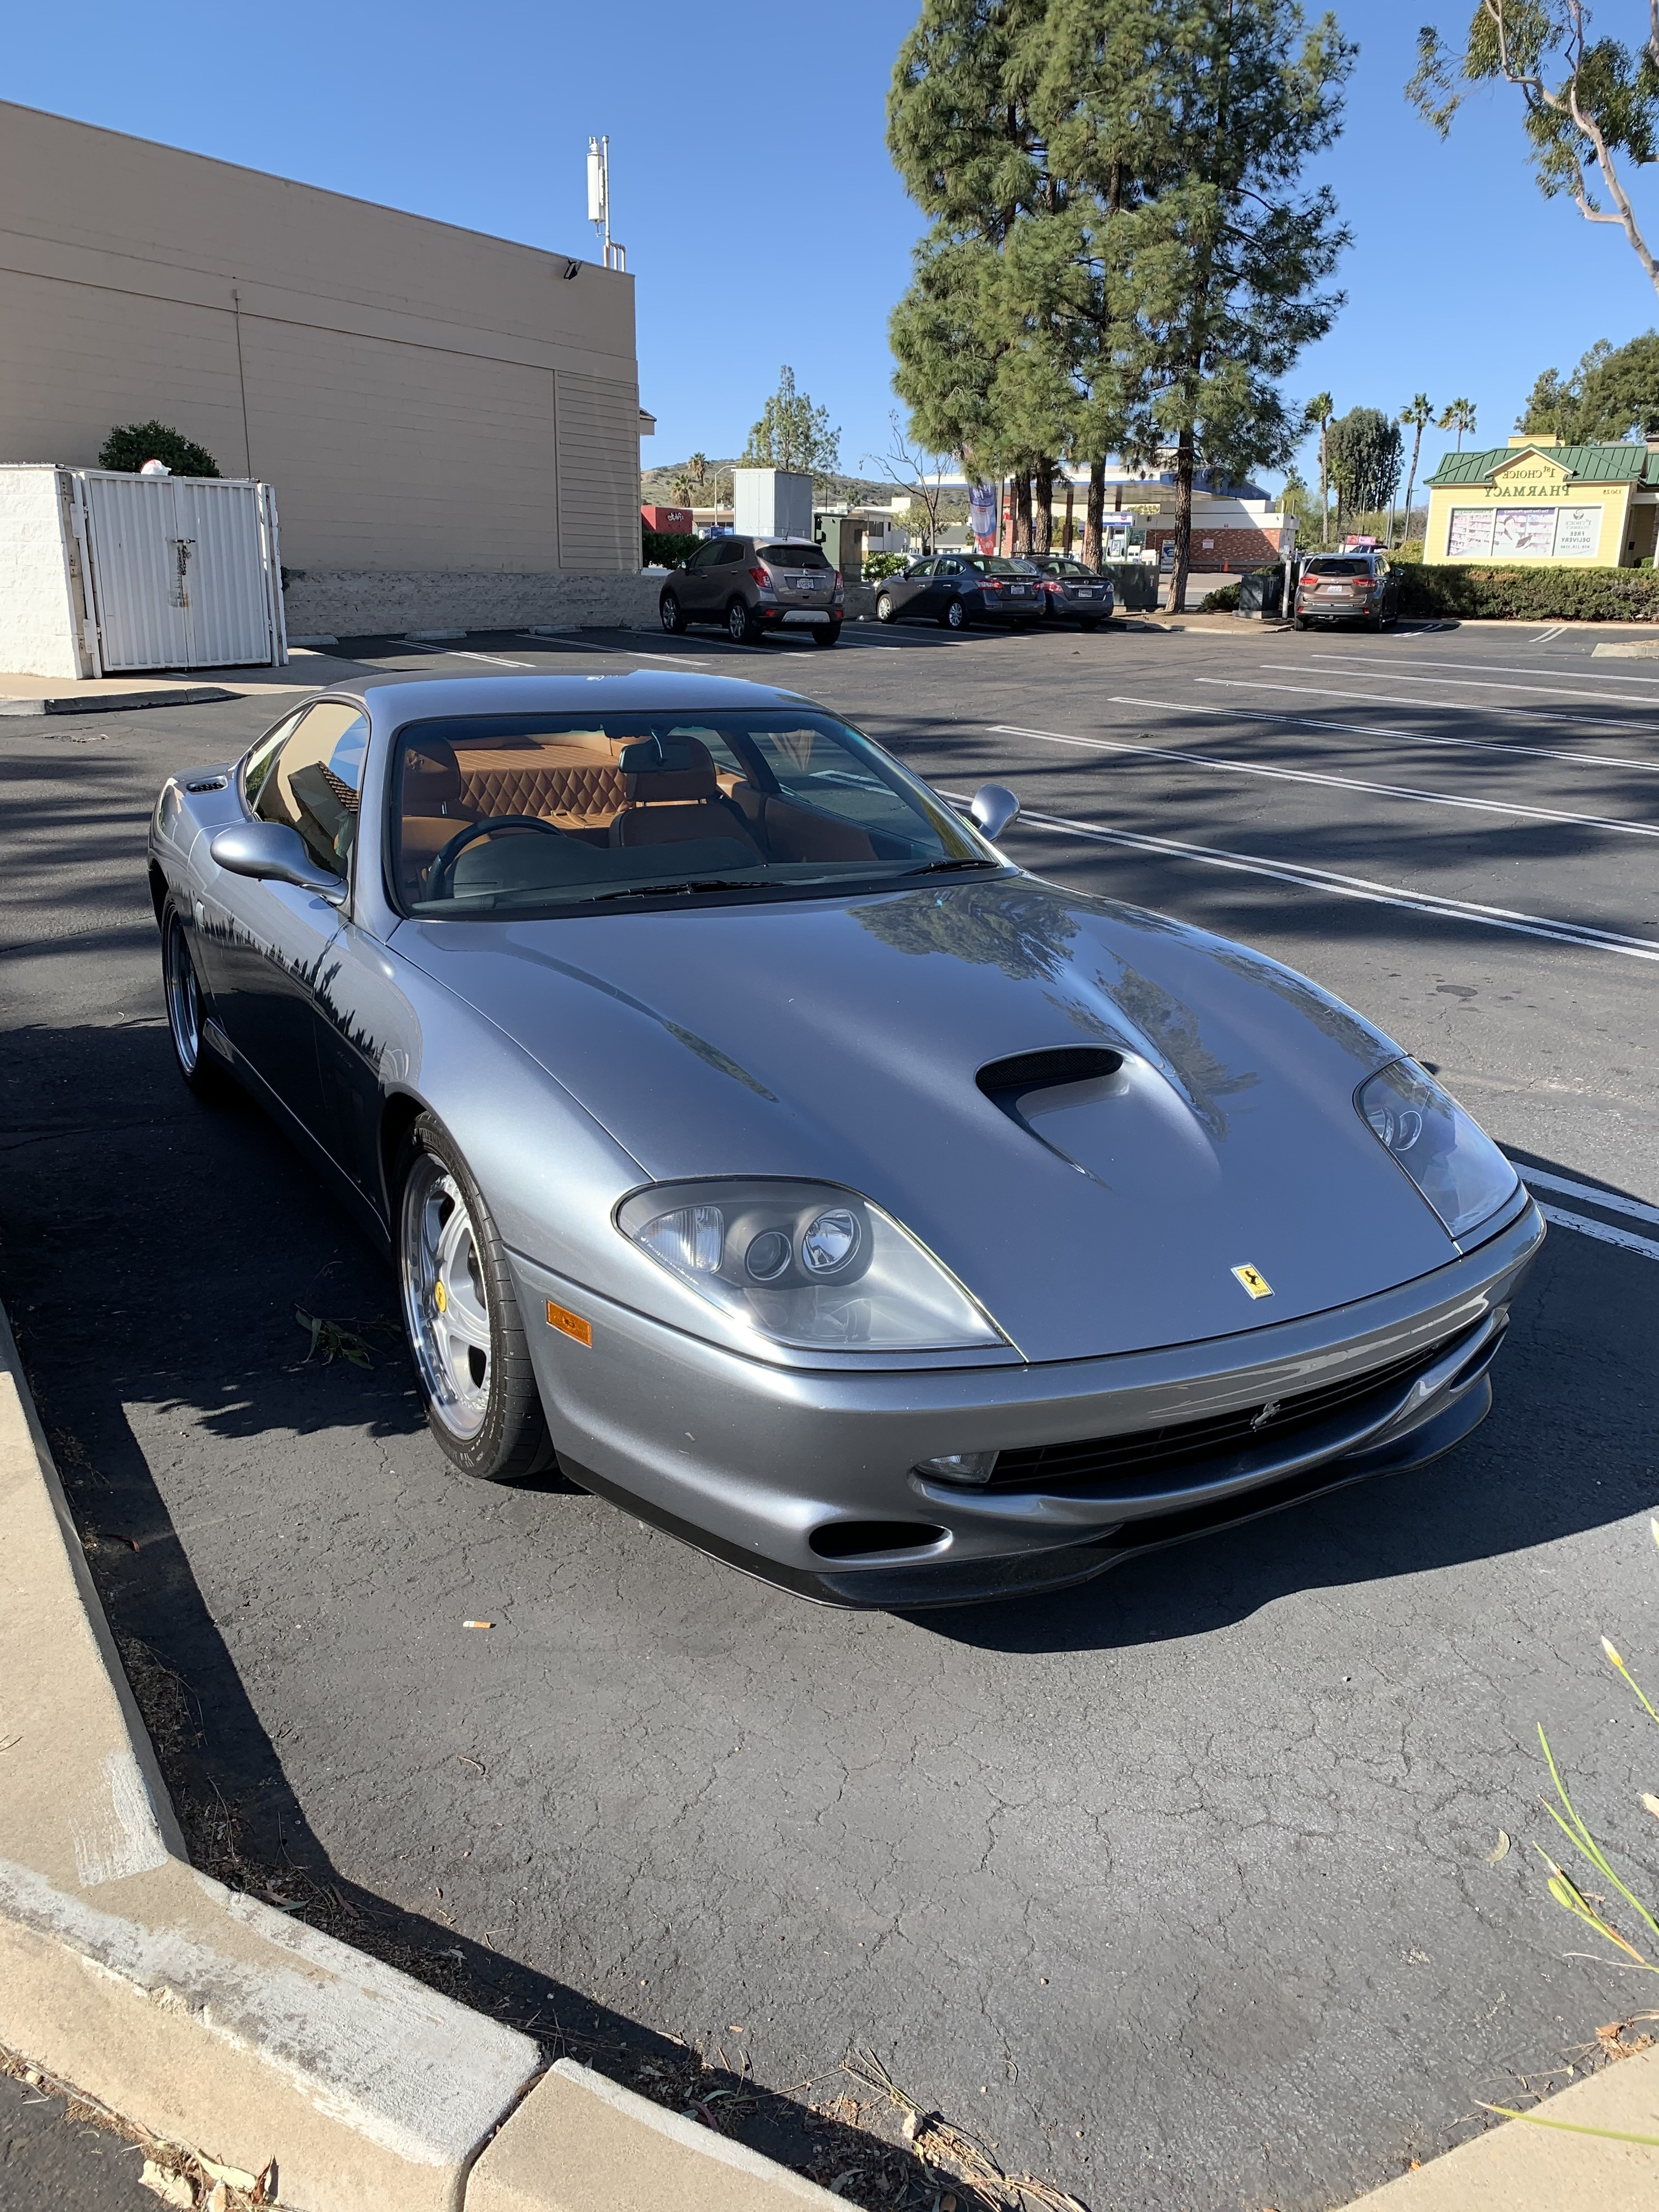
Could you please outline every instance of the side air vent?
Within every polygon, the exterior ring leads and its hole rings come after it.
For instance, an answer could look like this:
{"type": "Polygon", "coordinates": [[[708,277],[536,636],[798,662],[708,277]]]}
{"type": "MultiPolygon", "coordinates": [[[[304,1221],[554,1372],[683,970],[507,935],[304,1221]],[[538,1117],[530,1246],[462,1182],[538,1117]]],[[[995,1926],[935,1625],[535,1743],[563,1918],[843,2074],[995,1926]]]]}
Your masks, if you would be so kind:
{"type": "Polygon", "coordinates": [[[191,793],[199,794],[222,790],[227,787],[228,778],[224,775],[190,781],[185,785],[186,791],[191,793]]]}

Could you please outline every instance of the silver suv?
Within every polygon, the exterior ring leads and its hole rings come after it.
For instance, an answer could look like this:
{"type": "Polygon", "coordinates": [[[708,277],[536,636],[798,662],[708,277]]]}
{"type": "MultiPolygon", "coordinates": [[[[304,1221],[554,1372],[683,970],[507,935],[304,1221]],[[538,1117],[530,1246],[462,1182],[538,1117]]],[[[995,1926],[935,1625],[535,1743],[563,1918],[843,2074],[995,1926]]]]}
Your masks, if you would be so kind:
{"type": "Polygon", "coordinates": [[[659,594],[659,617],[664,631],[678,635],[690,624],[718,624],[736,644],[754,644],[770,629],[787,626],[809,629],[816,644],[830,647],[838,641],[844,616],[843,580],[814,542],[728,535],[707,540],[683,568],[673,574],[659,594]]]}

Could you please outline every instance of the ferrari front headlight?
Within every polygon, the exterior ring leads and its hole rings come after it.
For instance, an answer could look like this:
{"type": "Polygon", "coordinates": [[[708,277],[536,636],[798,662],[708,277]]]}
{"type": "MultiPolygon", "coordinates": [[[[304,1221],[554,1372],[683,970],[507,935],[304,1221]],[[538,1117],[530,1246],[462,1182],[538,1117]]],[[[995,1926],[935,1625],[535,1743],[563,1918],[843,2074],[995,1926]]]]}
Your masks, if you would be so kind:
{"type": "Polygon", "coordinates": [[[800,1347],[891,1352],[1004,1346],[1007,1340],[969,1291],[898,1222],[863,1196],[828,1184],[757,1177],[661,1185],[636,1193],[619,1207],[617,1224],[626,1237],[721,1310],[778,1342],[800,1347]]]}
{"type": "Polygon", "coordinates": [[[1403,1058],[1370,1077],[1356,1092],[1356,1105],[1371,1129],[1412,1180],[1454,1238],[1461,1237],[1490,1216],[1514,1194],[1520,1178],[1511,1163],[1454,1099],[1413,1061],[1403,1058]]]}

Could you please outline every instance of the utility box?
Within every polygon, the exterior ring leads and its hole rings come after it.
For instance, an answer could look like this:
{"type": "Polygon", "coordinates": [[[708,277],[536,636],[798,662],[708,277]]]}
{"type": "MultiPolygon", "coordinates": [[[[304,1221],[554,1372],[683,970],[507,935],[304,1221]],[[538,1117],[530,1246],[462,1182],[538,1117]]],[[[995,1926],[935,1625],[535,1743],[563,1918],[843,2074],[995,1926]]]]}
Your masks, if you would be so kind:
{"type": "Polygon", "coordinates": [[[0,666],[9,672],[81,679],[144,670],[285,664],[288,659],[275,499],[270,486],[247,480],[150,477],[40,464],[0,465],[0,666]]]}
{"type": "Polygon", "coordinates": [[[833,568],[840,571],[845,584],[861,580],[867,523],[862,519],[834,513],[822,513],[814,517],[812,534],[833,568]]]}
{"type": "Polygon", "coordinates": [[[812,479],[811,475],[772,468],[738,468],[734,470],[734,532],[740,536],[811,540],[813,534],[812,509],[812,479]]]}

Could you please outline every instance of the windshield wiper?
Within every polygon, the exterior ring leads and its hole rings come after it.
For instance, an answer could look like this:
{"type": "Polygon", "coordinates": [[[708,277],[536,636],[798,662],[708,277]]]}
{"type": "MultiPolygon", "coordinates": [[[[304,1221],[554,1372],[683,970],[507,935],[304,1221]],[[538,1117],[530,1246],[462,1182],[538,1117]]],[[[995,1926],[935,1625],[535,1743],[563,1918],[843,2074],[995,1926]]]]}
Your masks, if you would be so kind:
{"type": "Polygon", "coordinates": [[[915,876],[933,872],[971,869],[995,869],[1007,864],[986,859],[974,858],[947,859],[933,861],[904,872],[907,876],[915,876]]]}
{"type": "Polygon", "coordinates": [[[768,883],[751,880],[709,878],[660,884],[644,884],[607,892],[581,902],[586,904],[600,903],[623,898],[691,894],[702,891],[746,890],[766,890],[776,888],[768,883]]]}

